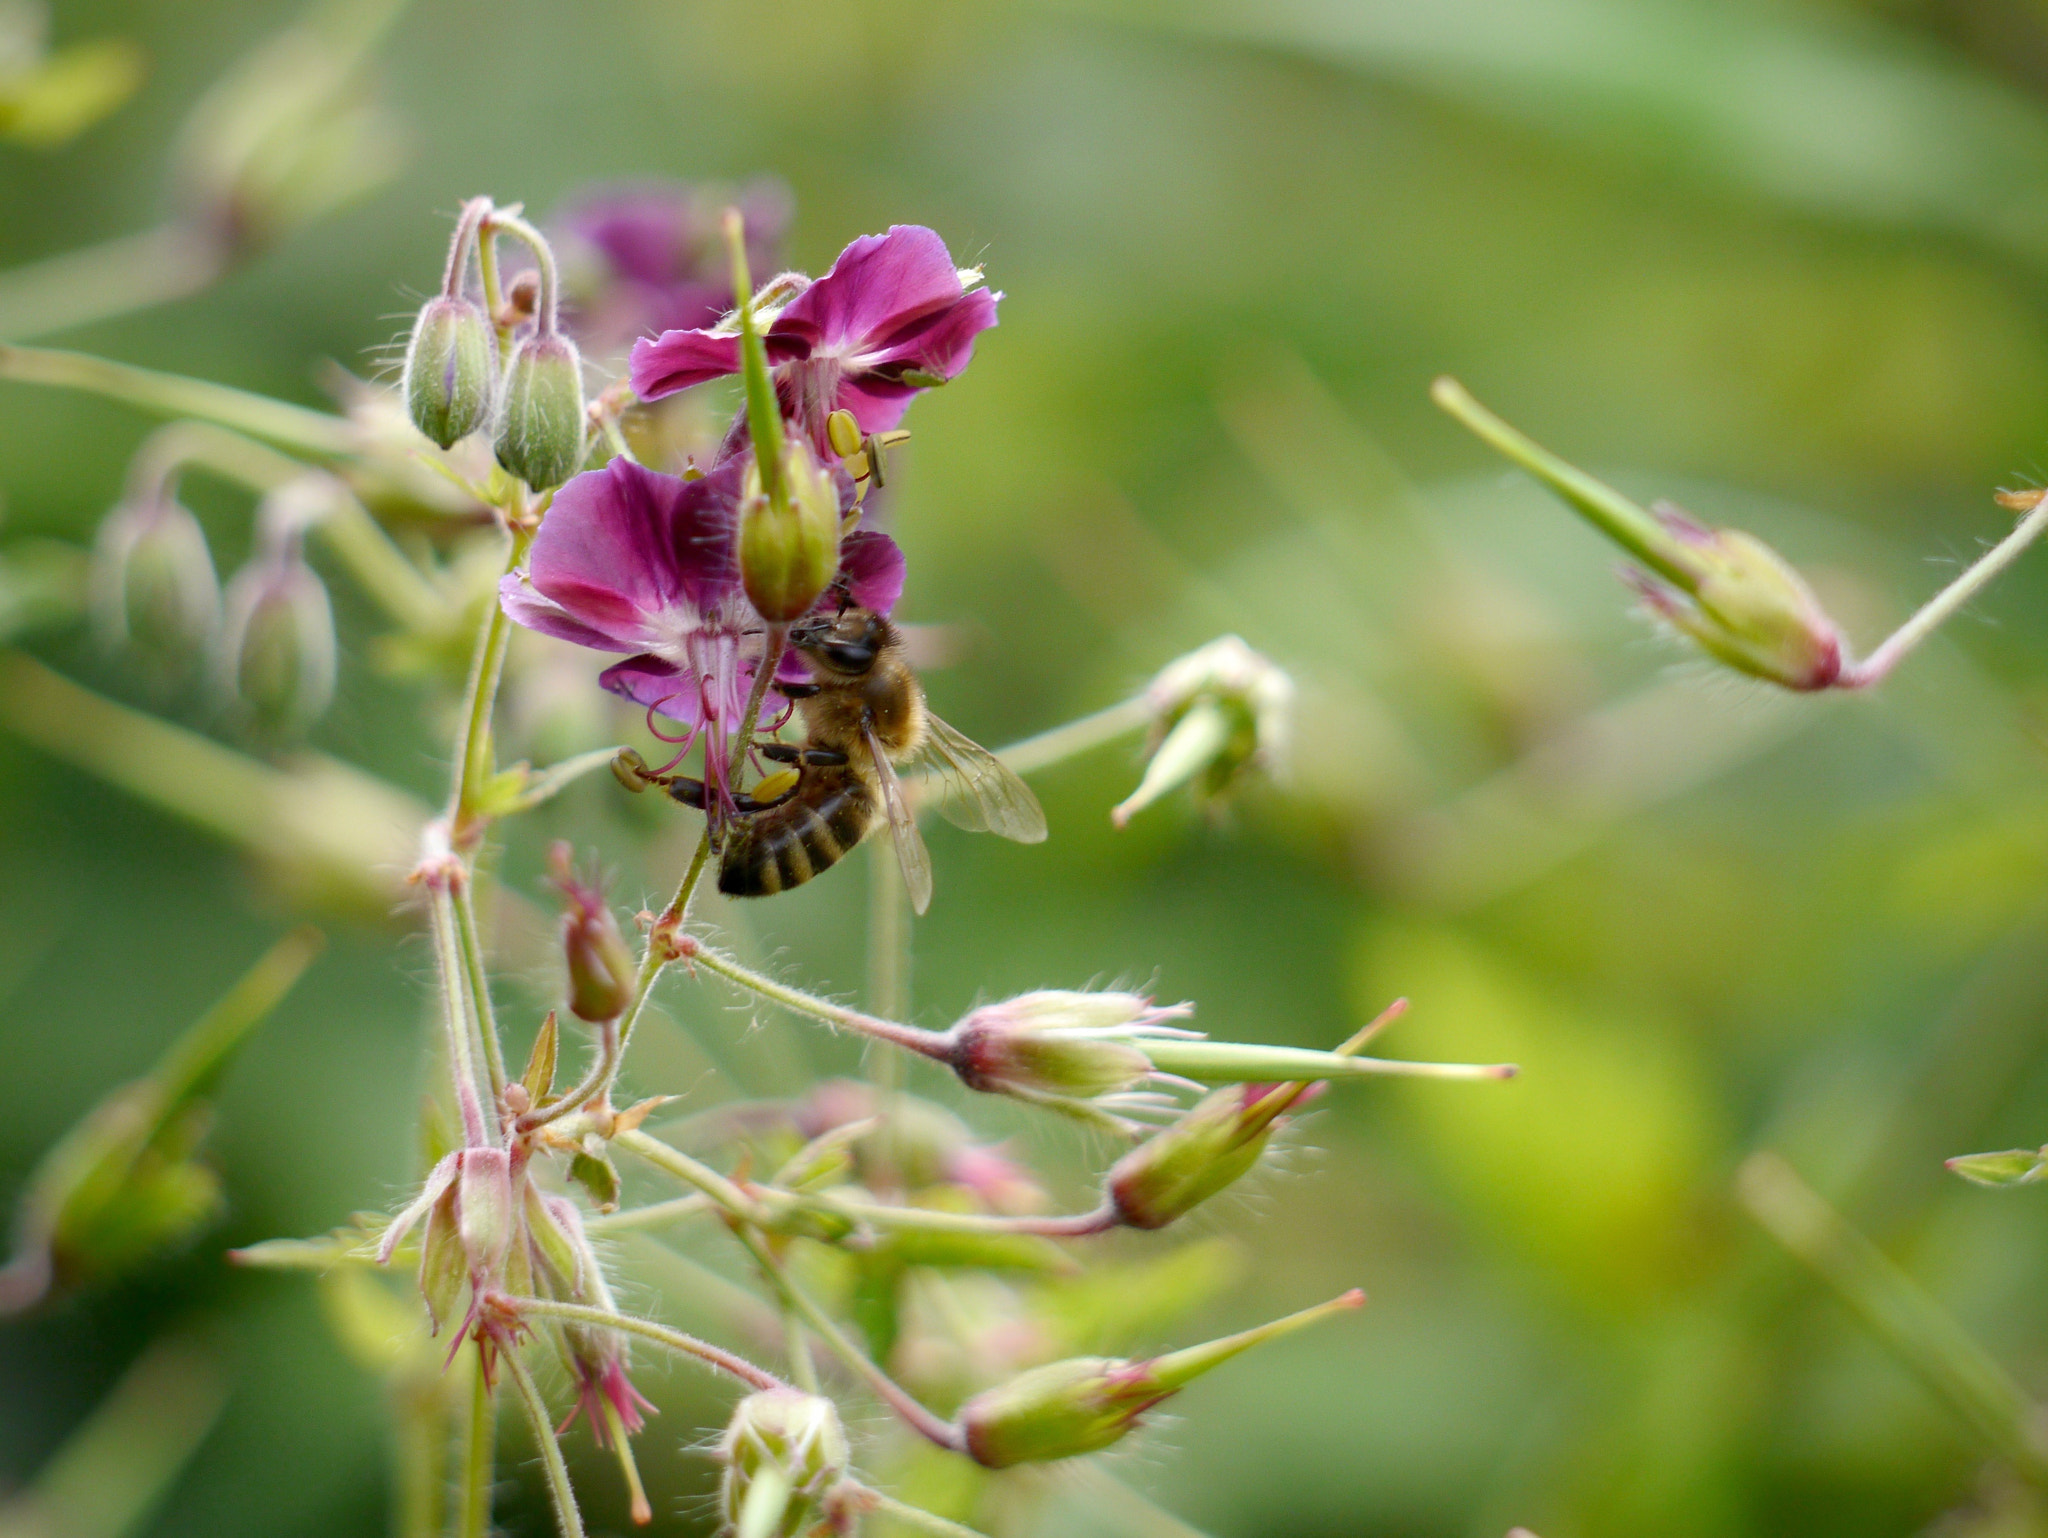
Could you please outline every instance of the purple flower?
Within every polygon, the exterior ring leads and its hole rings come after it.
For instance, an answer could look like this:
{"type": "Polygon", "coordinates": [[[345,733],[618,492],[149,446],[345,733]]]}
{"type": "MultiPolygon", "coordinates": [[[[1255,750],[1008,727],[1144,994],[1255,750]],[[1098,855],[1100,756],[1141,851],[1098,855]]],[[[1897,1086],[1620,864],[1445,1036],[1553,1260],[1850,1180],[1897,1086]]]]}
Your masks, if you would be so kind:
{"type": "MultiPolygon", "coordinates": [[[[825,276],[807,284],[774,316],[765,333],[767,356],[775,369],[785,413],[799,423],[821,455],[831,453],[824,424],[831,410],[848,409],[866,434],[895,428],[919,388],[955,377],[971,359],[975,336],[995,324],[998,295],[978,287],[979,274],[957,270],[940,237],[924,227],[899,225],[882,235],[862,236],[845,249],[825,276]]],[[[631,386],[646,401],[740,370],[740,341],[735,328],[672,330],[632,348],[631,386]]]]}
{"type": "Polygon", "coordinates": [[[763,180],[746,184],[732,200],[722,190],[661,181],[628,182],[591,188],[574,198],[556,216],[570,302],[567,325],[589,352],[609,353],[640,337],[670,329],[713,326],[731,308],[733,294],[721,228],[722,209],[735,200],[745,219],[748,260],[754,270],[778,270],[781,243],[792,212],[791,195],[778,181],[763,180]]]}
{"type": "MultiPolygon", "coordinates": [[[[747,461],[735,457],[695,481],[655,472],[623,459],[574,478],[557,492],[532,547],[525,571],[504,577],[499,592],[507,616],[530,629],[600,651],[631,654],[599,676],[602,686],[706,736],[707,771],[720,784],[763,646],[763,628],[742,590],[737,550],[740,486],[747,461]]],[[[905,567],[900,549],[886,535],[864,530],[846,537],[841,548],[841,575],[855,603],[886,614],[901,594],[905,567]]],[[[787,682],[805,681],[810,673],[800,658],[786,654],[777,676],[787,682]]],[[[770,691],[766,712],[780,710],[783,701],[770,691]]]]}

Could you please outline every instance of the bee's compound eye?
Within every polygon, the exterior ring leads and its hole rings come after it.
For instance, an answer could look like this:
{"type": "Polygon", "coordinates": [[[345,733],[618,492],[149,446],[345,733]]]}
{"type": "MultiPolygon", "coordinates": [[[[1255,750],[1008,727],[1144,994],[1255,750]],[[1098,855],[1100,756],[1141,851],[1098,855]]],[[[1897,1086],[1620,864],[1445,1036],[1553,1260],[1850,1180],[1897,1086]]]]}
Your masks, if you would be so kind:
{"type": "Polygon", "coordinates": [[[819,648],[825,659],[835,669],[850,673],[865,672],[872,664],[875,657],[875,647],[865,642],[833,641],[824,644],[819,648]]]}

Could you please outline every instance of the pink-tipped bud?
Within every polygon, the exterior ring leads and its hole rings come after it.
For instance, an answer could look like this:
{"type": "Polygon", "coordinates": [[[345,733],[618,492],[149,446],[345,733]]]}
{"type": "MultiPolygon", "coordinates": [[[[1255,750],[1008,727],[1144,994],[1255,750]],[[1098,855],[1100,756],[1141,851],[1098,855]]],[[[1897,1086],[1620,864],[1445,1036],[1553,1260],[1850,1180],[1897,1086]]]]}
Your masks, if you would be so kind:
{"type": "Polygon", "coordinates": [[[810,1532],[831,1492],[845,1479],[850,1463],[850,1445],[834,1405],[827,1399],[790,1389],[776,1389],[753,1393],[739,1402],[718,1449],[725,1468],[719,1491],[719,1508],[729,1531],[784,1538],[810,1532]]]}
{"type": "Polygon", "coordinates": [[[1057,1460],[1093,1452],[1114,1444],[1138,1425],[1144,1413],[1200,1375],[1257,1344],[1297,1330],[1333,1313],[1363,1305],[1363,1294],[1355,1290],[1325,1304],[1235,1335],[1150,1359],[1077,1358],[1041,1366],[969,1400],[958,1416],[970,1456],[988,1468],[1005,1468],[1019,1463],[1057,1460]]]}
{"type": "Polygon", "coordinates": [[[1741,672],[1798,691],[1822,690],[1837,682],[1845,653],[1840,633],[1802,577],[1770,547],[1739,529],[1706,529],[1670,503],[1656,503],[1650,511],[1674,540],[1686,579],[1682,588],[1634,570],[1626,573],[1652,611],[1721,662],[1741,672]]]}
{"type": "Polygon", "coordinates": [[[497,462],[536,491],[559,486],[577,471],[583,456],[586,421],[580,358],[573,342],[557,331],[540,330],[520,341],[507,365],[495,444],[497,462]]]}
{"type": "Polygon", "coordinates": [[[1167,1020],[1187,1017],[1189,1005],[1155,1008],[1149,999],[1132,993],[1044,990],[974,1010],[948,1031],[948,1061],[965,1085],[984,1092],[1090,1098],[1127,1091],[1143,1081],[1153,1070],[1141,1044],[1146,1033],[1160,1030],[1167,1020]]]}
{"type": "Polygon", "coordinates": [[[820,463],[802,438],[793,436],[784,441],[779,466],[787,497],[779,500],[768,495],[762,486],[758,465],[750,461],[745,474],[739,537],[740,567],[745,593],[758,614],[771,624],[789,624],[810,612],[837,573],[842,515],[838,485],[830,469],[820,463]]]}
{"type": "Polygon", "coordinates": [[[565,899],[563,938],[569,983],[568,1007],[577,1017],[592,1023],[616,1019],[629,1004],[637,983],[637,967],[600,889],[574,877],[569,845],[557,842],[550,854],[554,882],[565,899]]]}
{"type": "Polygon", "coordinates": [[[1182,1117],[1118,1160],[1107,1177],[1108,1195],[1123,1223],[1141,1229],[1160,1229],[1235,1182],[1256,1165],[1286,1112],[1312,1089],[1309,1084],[1294,1082],[1275,1084],[1231,1084],[1213,1091],[1194,1104],[1182,1117]]]}
{"type": "Polygon", "coordinates": [[[429,300],[420,311],[407,348],[402,388],[411,420],[429,439],[444,449],[488,424],[496,388],[497,343],[482,307],[465,298],[442,295],[429,300]]]}

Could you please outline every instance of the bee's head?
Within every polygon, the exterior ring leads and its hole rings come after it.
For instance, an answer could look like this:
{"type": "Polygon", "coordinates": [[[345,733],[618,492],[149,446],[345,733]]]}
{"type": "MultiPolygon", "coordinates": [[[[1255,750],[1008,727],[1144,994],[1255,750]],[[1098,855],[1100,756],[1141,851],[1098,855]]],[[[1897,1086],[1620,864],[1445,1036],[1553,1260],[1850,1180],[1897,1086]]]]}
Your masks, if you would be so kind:
{"type": "Polygon", "coordinates": [[[888,620],[868,609],[855,607],[841,610],[836,616],[814,615],[791,626],[789,643],[823,673],[855,678],[868,672],[892,637],[888,620]]]}

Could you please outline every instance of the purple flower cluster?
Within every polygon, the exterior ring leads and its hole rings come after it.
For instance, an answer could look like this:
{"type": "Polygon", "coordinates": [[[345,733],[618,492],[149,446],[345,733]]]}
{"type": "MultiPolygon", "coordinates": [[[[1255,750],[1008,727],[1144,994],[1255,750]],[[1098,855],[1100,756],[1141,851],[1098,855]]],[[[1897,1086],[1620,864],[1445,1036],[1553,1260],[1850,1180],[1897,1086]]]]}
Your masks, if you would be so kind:
{"type": "MultiPolygon", "coordinates": [[[[572,479],[555,494],[524,569],[503,579],[500,599],[511,620],[544,634],[626,657],[601,674],[600,684],[685,728],[684,745],[703,734],[709,776],[717,783],[763,653],[765,630],[742,587],[737,538],[750,453],[742,418],[709,471],[690,479],[651,470],[622,457],[572,479]]],[[[853,242],[821,279],[784,274],[765,289],[784,302],[763,317],[766,347],[785,417],[825,466],[838,465],[825,423],[833,410],[849,411],[865,435],[895,428],[918,391],[956,376],[969,362],[976,334],[994,324],[998,296],[979,288],[979,275],[956,268],[941,239],[927,228],[898,226],[853,242]]],[[[730,319],[641,340],[632,352],[632,385],[649,401],[740,370],[741,343],[737,323],[730,319]]],[[[863,529],[844,537],[838,587],[862,606],[887,614],[901,595],[903,554],[887,535],[863,529]]],[[[630,220],[615,210],[602,239],[623,252],[633,249],[630,220]]],[[[809,677],[800,659],[787,658],[777,676],[788,683],[809,677]]],[[[844,511],[852,507],[852,479],[836,468],[844,511]]],[[[771,691],[765,709],[778,712],[784,702],[771,691]]]]}

